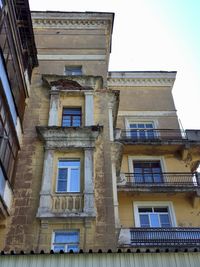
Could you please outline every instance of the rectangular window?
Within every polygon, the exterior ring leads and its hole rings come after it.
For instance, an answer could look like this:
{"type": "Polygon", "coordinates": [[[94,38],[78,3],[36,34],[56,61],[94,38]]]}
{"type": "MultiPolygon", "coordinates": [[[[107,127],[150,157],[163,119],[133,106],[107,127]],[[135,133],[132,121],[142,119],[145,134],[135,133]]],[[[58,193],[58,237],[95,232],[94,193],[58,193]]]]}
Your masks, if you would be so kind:
{"type": "Polygon", "coordinates": [[[79,235],[79,231],[73,230],[69,231],[57,231],[53,233],[53,241],[52,248],[54,251],[55,252],[60,252],[60,250],[63,250],[64,252],[68,252],[71,250],[73,250],[73,252],[78,252],[79,250],[79,242],[80,238],[79,235]]]}
{"type": "Polygon", "coordinates": [[[67,127],[80,127],[81,125],[81,108],[63,108],[62,121],[62,126],[67,127]]]}
{"type": "Polygon", "coordinates": [[[58,165],[58,170],[57,185],[57,189],[56,191],[60,193],[69,192],[80,192],[80,160],[70,160],[66,159],[68,160],[59,160],[58,165]]]}
{"type": "Polygon", "coordinates": [[[149,162],[143,161],[133,161],[134,179],[136,183],[159,183],[163,182],[162,175],[162,171],[160,161],[147,161],[149,162]]]}
{"type": "Polygon", "coordinates": [[[72,76],[77,76],[82,75],[82,66],[65,66],[65,75],[72,76]]]}
{"type": "Polygon", "coordinates": [[[131,138],[134,139],[139,140],[154,139],[155,137],[155,132],[153,131],[154,127],[153,122],[139,122],[135,123],[130,123],[129,126],[130,133],[129,133],[131,138]]]}
{"type": "Polygon", "coordinates": [[[170,216],[169,212],[168,207],[158,207],[154,206],[156,207],[138,207],[138,211],[140,224],[140,227],[150,228],[151,227],[163,227],[165,228],[173,226],[171,224],[170,216]]]}

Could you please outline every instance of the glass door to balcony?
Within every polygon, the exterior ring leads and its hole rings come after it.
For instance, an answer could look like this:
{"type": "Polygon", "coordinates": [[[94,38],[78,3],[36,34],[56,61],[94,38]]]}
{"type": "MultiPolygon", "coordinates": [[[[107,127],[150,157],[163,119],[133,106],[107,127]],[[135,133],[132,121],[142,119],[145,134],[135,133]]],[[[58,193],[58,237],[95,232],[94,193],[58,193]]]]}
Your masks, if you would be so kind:
{"type": "Polygon", "coordinates": [[[129,135],[130,134],[131,139],[140,140],[151,140],[155,138],[155,133],[154,130],[153,132],[154,126],[152,122],[141,122],[139,123],[130,123],[129,125],[130,131],[129,135]]]}
{"type": "Polygon", "coordinates": [[[163,182],[161,165],[159,161],[148,161],[150,162],[142,161],[133,161],[134,178],[134,182],[137,183],[159,183],[163,182]]]}

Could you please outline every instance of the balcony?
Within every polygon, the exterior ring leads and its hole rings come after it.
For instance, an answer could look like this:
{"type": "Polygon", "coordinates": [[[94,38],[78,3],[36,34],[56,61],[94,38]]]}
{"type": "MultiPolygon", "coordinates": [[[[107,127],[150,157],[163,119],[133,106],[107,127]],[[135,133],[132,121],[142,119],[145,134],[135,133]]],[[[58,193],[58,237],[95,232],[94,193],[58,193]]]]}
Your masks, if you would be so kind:
{"type": "Polygon", "coordinates": [[[188,227],[186,228],[172,227],[170,228],[139,228],[121,229],[118,243],[120,247],[196,247],[200,246],[200,228],[194,228],[188,227]]]}
{"type": "Polygon", "coordinates": [[[143,174],[137,173],[123,173],[120,177],[121,180],[118,183],[118,191],[149,192],[171,192],[169,191],[178,192],[191,192],[195,191],[200,188],[200,177],[199,173],[147,173],[143,174]]]}
{"type": "Polygon", "coordinates": [[[51,201],[52,199],[52,212],[55,213],[78,213],[83,212],[83,194],[64,194],[66,195],[60,194],[55,194],[57,195],[53,195],[51,201]]]}
{"type": "Polygon", "coordinates": [[[116,131],[115,138],[116,140],[120,140],[124,143],[152,143],[173,142],[183,142],[186,140],[188,140],[186,132],[182,130],[178,129],[135,129],[123,130],[117,129],[116,131]]]}

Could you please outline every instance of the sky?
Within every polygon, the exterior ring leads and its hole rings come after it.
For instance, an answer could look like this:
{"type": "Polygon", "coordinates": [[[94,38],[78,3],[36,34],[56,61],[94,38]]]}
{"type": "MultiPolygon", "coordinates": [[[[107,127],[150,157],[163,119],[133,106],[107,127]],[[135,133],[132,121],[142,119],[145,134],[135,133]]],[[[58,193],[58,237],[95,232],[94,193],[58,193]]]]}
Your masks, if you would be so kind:
{"type": "Polygon", "coordinates": [[[77,11],[88,11],[111,12],[115,12],[114,26],[112,40],[112,50],[110,58],[109,71],[177,71],[176,80],[173,89],[173,93],[175,104],[181,124],[184,129],[200,129],[200,0],[103,0],[99,1],[95,0],[72,0],[74,1],[60,0],[53,1],[45,0],[29,0],[31,10],[77,11]]]}

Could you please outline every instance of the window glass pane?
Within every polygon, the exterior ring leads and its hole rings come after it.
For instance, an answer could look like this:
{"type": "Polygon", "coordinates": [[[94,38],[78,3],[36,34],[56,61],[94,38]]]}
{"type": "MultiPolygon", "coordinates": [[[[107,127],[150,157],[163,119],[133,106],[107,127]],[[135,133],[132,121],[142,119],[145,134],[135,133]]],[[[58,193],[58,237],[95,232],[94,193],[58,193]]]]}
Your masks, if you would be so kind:
{"type": "Polygon", "coordinates": [[[170,227],[171,225],[170,221],[169,216],[168,214],[160,214],[160,218],[161,226],[164,227],[170,227]]]}
{"type": "Polygon", "coordinates": [[[63,110],[63,114],[66,115],[70,114],[71,115],[81,115],[81,108],[64,108],[63,110]]]}
{"type": "Polygon", "coordinates": [[[81,124],[80,117],[76,117],[78,116],[74,117],[73,117],[72,121],[72,125],[75,127],[79,127],[81,124]]]}
{"type": "Polygon", "coordinates": [[[60,192],[66,192],[67,190],[67,181],[64,181],[58,180],[57,191],[60,192]]]}
{"type": "Polygon", "coordinates": [[[144,182],[144,178],[142,174],[135,173],[134,176],[135,182],[138,183],[143,183],[144,182]]]}
{"type": "Polygon", "coordinates": [[[57,190],[57,191],[62,192],[68,191],[67,190],[67,183],[68,169],[59,169],[58,177],[57,190]]]}
{"type": "Polygon", "coordinates": [[[147,125],[146,123],[146,128],[149,129],[153,128],[153,127],[152,123],[148,123],[147,125]]]}
{"type": "Polygon", "coordinates": [[[82,75],[82,66],[66,66],[65,69],[65,75],[82,75]]]}
{"type": "Polygon", "coordinates": [[[60,252],[60,250],[66,251],[65,250],[65,246],[63,245],[54,245],[53,248],[54,252],[60,252]]]}
{"type": "Polygon", "coordinates": [[[70,192],[80,192],[80,173],[79,169],[71,169],[70,185],[70,192]]]}
{"type": "Polygon", "coordinates": [[[135,124],[130,124],[129,127],[132,128],[137,128],[137,125],[135,124]]]}
{"type": "Polygon", "coordinates": [[[147,215],[140,214],[140,223],[141,227],[150,227],[149,221],[149,217],[147,213],[147,215]]]}
{"type": "Polygon", "coordinates": [[[160,225],[159,218],[157,214],[152,214],[154,213],[150,214],[150,223],[151,227],[160,227],[160,225]]]}
{"type": "Polygon", "coordinates": [[[79,240],[79,233],[77,232],[56,232],[55,235],[55,241],[53,242],[58,243],[77,243],[79,240]]]}
{"type": "Polygon", "coordinates": [[[152,208],[150,207],[146,208],[146,207],[142,208],[138,208],[138,211],[141,212],[152,212],[152,208]]]}
{"type": "Polygon", "coordinates": [[[79,252],[79,246],[77,245],[68,245],[67,250],[68,253],[70,250],[73,250],[73,252],[79,252]]]}
{"type": "Polygon", "coordinates": [[[168,208],[166,207],[154,207],[154,212],[157,212],[162,213],[160,212],[168,213],[168,208]]]}
{"type": "Polygon", "coordinates": [[[80,161],[78,160],[73,160],[75,161],[71,160],[59,160],[59,167],[80,167],[80,161]]]}
{"type": "Polygon", "coordinates": [[[66,115],[65,115],[62,120],[62,126],[70,127],[71,125],[71,117],[66,115]]]}
{"type": "Polygon", "coordinates": [[[140,123],[138,124],[138,128],[142,128],[143,130],[145,127],[145,125],[140,123]]]}

